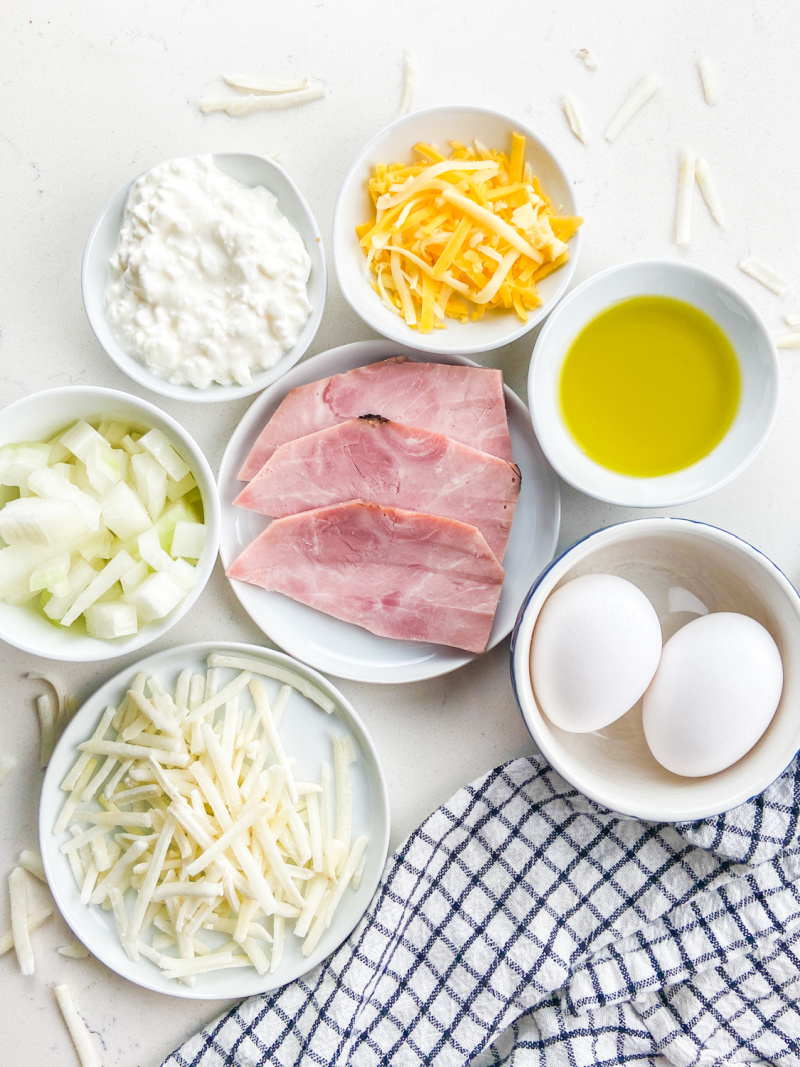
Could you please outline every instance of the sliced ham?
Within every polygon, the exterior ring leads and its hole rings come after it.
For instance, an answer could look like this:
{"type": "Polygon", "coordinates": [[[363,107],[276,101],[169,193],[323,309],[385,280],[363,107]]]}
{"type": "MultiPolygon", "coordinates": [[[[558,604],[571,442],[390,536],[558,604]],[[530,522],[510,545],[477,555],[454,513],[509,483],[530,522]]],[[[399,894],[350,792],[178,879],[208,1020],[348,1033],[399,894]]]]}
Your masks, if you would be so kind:
{"type": "Polygon", "coordinates": [[[249,481],[280,445],[347,420],[366,415],[378,415],[393,421],[447,435],[455,440],[510,462],[512,458],[501,372],[497,370],[412,361],[405,357],[395,357],[299,387],[289,392],[262,431],[238,476],[240,480],[249,481]]]}
{"type": "Polygon", "coordinates": [[[480,532],[470,525],[447,518],[355,501],[275,519],[227,570],[228,576],[281,593],[321,611],[385,637],[439,643],[479,653],[487,646],[505,573],[480,532]]]}
{"type": "Polygon", "coordinates": [[[237,505],[275,518],[354,499],[456,519],[477,527],[499,561],[503,559],[520,487],[518,467],[439,434],[374,417],[363,417],[333,426],[280,446],[233,502],[237,505]]]}

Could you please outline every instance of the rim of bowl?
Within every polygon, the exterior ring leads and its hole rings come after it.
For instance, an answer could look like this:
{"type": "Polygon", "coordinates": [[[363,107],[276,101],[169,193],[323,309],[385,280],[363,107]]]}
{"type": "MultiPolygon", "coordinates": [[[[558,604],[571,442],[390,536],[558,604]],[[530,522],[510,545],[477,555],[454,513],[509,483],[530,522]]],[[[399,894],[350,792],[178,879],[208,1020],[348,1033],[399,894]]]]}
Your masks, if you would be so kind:
{"type": "MultiPolygon", "coordinates": [[[[212,469],[199,445],[179,422],[151,402],[124,391],[97,386],[83,386],[79,385],[50,388],[20,397],[0,410],[0,424],[8,412],[46,397],[67,395],[94,396],[104,400],[121,401],[140,409],[144,415],[153,415],[166,426],[191,456],[191,467],[200,487],[199,473],[207,482],[207,491],[202,493],[206,539],[202,554],[196,565],[198,577],[190,592],[165,619],[145,625],[133,638],[144,638],[121,648],[111,640],[92,639],[98,644],[95,652],[78,656],[63,649],[55,650],[34,645],[5,633],[0,634],[0,640],[22,651],[45,659],[84,663],[104,661],[139,651],[167,633],[195,604],[206,587],[217,560],[221,527],[221,508],[212,469]]],[[[29,605],[20,605],[24,611],[29,605]]]]}
{"type": "MultiPolygon", "coordinates": [[[[500,120],[532,140],[549,156],[570,192],[574,214],[580,215],[580,209],[574,185],[563,165],[560,158],[542,138],[524,122],[505,112],[476,105],[440,105],[414,111],[397,119],[380,130],[361,148],[345,174],[338,192],[332,220],[332,250],[334,269],[341,292],[351,309],[373,329],[388,339],[418,350],[433,353],[442,352],[442,346],[434,339],[425,342],[424,335],[412,330],[398,317],[396,329],[388,332],[378,315],[366,317],[351,299],[349,285],[342,275],[338,234],[341,227],[340,218],[347,194],[358,170],[363,166],[364,158],[391,132],[413,123],[422,116],[453,113],[486,115],[500,120]]],[[[559,272],[560,283],[553,297],[529,315],[527,322],[521,323],[502,338],[480,343],[462,343],[446,349],[469,355],[494,350],[519,339],[540,323],[562,299],[576,269],[581,243],[581,228],[570,239],[570,258],[559,272]]]]}
{"type": "MultiPolygon", "coordinates": [[[[676,507],[702,499],[733,481],[755,458],[767,440],[776,417],[780,390],[780,364],[775,344],[763,318],[747,298],[731,285],[709,270],[676,260],[651,258],[614,265],[587,278],[561,300],[539,333],[532,352],[528,375],[528,405],[535,431],[543,451],[559,476],[576,489],[600,501],[620,506],[638,508],[659,508],[676,507]],[[558,451],[553,449],[546,433],[542,432],[538,412],[540,402],[533,385],[537,352],[544,348],[557,316],[568,313],[572,303],[583,295],[584,291],[615,273],[644,269],[665,267],[693,275],[713,284],[733,298],[745,309],[765,340],[771,374],[769,379],[770,393],[769,412],[758,439],[743,459],[723,477],[706,487],[690,493],[666,495],[656,500],[645,502],[623,494],[600,492],[564,472],[558,451]]],[[[639,479],[620,474],[620,478],[629,477],[632,489],[639,479]]],[[[641,480],[651,484],[658,478],[645,478],[641,480]]],[[[672,478],[681,471],[659,477],[672,478]]],[[[607,469],[598,464],[598,468],[607,473],[607,469]]],[[[581,451],[576,442],[575,449],[581,451]]]]}
{"type": "MultiPolygon", "coordinates": [[[[676,816],[665,815],[643,802],[640,809],[609,803],[609,799],[594,789],[576,784],[549,743],[548,735],[539,729],[534,719],[529,718],[523,706],[518,675],[529,678],[528,653],[536,621],[521,644],[520,637],[523,628],[527,631],[528,611],[531,602],[549,575],[573,552],[588,541],[605,536],[621,527],[635,527],[639,530],[665,530],[675,525],[696,528],[712,540],[733,547],[753,560],[769,578],[777,582],[800,619],[800,592],[778,566],[763,552],[739,536],[707,522],[676,516],[656,516],[621,521],[593,531],[575,541],[549,563],[537,577],[521,605],[510,639],[510,676],[516,704],[526,729],[544,757],[557,772],[585,796],[605,809],[648,822],[682,823],[716,816],[730,810],[757,795],[774,782],[792,762],[800,749],[789,754],[785,762],[775,771],[765,773],[752,785],[738,791],[720,809],[719,804],[709,803],[676,816]]],[[[547,597],[548,593],[536,614],[537,618],[547,597]]],[[[529,689],[533,692],[532,682],[528,681],[529,689]]]]}
{"type": "Polygon", "coordinates": [[[123,196],[123,212],[132,184],[155,167],[178,159],[195,158],[191,155],[171,157],[144,169],[123,185],[109,198],[95,219],[84,247],[81,265],[81,288],[83,305],[90,327],[102,349],[118,368],[135,382],[160,395],[187,402],[203,403],[236,400],[251,396],[276,381],[302,358],[313,343],[322,320],[327,293],[327,266],[323,239],[318,223],[305,197],[287,171],[275,161],[257,153],[228,151],[204,153],[216,161],[234,157],[247,157],[257,160],[284,180],[306,219],[314,238],[314,248],[306,249],[312,260],[312,272],[316,269],[319,273],[320,297],[314,306],[302,332],[308,332],[308,336],[282,356],[274,366],[255,373],[252,382],[246,385],[223,386],[213,382],[202,390],[187,384],[175,384],[157,375],[135,357],[124,350],[115,337],[102,311],[103,321],[107,326],[113,345],[106,345],[95,326],[95,316],[90,312],[86,295],[93,288],[89,280],[89,267],[93,259],[94,246],[110,212],[119,199],[123,196]],[[319,258],[319,264],[314,262],[315,251],[319,258]]]}

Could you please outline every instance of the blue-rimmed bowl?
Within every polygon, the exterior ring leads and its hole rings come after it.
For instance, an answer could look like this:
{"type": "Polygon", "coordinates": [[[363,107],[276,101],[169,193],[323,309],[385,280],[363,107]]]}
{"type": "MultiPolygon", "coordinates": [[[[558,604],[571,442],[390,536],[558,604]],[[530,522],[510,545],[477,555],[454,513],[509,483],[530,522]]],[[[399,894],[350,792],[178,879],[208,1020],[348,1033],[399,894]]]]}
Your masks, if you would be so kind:
{"type": "Polygon", "coordinates": [[[720,814],[758,794],[784,770],[800,748],[800,596],[786,576],[761,552],[735,535],[706,524],[678,518],[649,518],[626,522],[594,532],[565,551],[537,578],[520,611],[511,641],[512,684],[525,724],[543,755],[562,776],[592,800],[606,808],[648,821],[682,822],[720,814]],[[618,721],[602,730],[585,734],[567,733],[551,723],[537,705],[530,668],[530,647],[539,613],[550,594],[570,580],[588,573],[614,573],[634,583],[651,599],[659,617],[665,642],[683,625],[702,614],[727,610],[752,616],[770,632],[781,653],[784,670],[784,690],[772,722],[757,744],[734,765],[716,774],[698,778],[683,778],[662,768],[649,752],[641,725],[641,700],[618,721]]]}

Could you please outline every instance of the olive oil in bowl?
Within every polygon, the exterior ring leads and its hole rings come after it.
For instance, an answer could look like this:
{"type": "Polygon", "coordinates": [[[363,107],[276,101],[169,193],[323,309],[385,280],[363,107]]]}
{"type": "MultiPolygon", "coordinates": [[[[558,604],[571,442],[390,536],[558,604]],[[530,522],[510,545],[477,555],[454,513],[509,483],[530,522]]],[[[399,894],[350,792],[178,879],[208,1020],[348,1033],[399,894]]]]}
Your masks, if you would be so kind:
{"type": "Polygon", "coordinates": [[[571,435],[587,455],[604,468],[634,477],[658,477],[689,467],[710,453],[726,434],[734,421],[741,393],[739,362],[726,334],[708,315],[688,303],[672,298],[647,295],[623,300],[600,313],[581,330],[569,349],[561,370],[559,389],[561,412],[571,435]]]}

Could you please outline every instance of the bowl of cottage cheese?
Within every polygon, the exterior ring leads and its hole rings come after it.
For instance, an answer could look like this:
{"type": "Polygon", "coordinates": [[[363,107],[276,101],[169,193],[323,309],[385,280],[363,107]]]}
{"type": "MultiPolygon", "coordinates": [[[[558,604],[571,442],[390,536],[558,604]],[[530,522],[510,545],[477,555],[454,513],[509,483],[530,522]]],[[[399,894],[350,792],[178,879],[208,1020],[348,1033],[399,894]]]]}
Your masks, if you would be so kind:
{"type": "Polygon", "coordinates": [[[218,154],[169,160],[139,175],[114,196],[97,220],[87,241],[82,268],[83,301],[90,325],[107,354],[131,378],[155,392],[181,400],[214,402],[252,395],[278,379],[304,355],[313,340],[322,317],[327,284],[324,252],[319,228],[302,194],[282,168],[267,158],[248,154],[218,154]]]}

